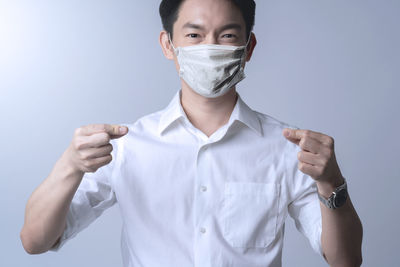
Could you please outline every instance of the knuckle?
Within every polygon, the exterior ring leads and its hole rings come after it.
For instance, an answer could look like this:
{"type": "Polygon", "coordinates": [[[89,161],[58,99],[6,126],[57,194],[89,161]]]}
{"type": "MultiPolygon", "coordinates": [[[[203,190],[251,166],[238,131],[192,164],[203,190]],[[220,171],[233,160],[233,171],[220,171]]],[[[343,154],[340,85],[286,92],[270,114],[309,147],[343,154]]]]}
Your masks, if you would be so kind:
{"type": "Polygon", "coordinates": [[[304,166],[305,165],[301,162],[298,163],[298,168],[299,170],[303,170],[304,166]]]}
{"type": "Polygon", "coordinates": [[[100,124],[99,126],[102,132],[103,130],[104,132],[108,129],[107,128],[106,124],[100,124]]]}
{"type": "Polygon", "coordinates": [[[91,154],[87,152],[81,152],[81,159],[84,160],[90,160],[91,158],[91,154]]]}
{"type": "Polygon", "coordinates": [[[331,149],[324,147],[322,147],[321,151],[321,155],[323,155],[325,157],[330,158],[331,156],[331,149]]]}
{"type": "Polygon", "coordinates": [[[92,172],[90,168],[84,167],[84,171],[85,173],[89,173],[92,172]]]}
{"type": "Polygon", "coordinates": [[[78,158],[81,160],[85,160],[85,156],[84,156],[83,152],[78,150],[77,153],[78,158]]]}
{"type": "Polygon", "coordinates": [[[76,128],[74,131],[74,135],[77,136],[81,135],[82,133],[82,127],[78,127],[80,128],[76,128]]]}
{"type": "Polygon", "coordinates": [[[302,138],[299,143],[299,146],[302,148],[304,148],[306,140],[306,138],[302,138]]]}
{"type": "Polygon", "coordinates": [[[83,149],[85,145],[86,144],[82,141],[76,141],[75,144],[75,149],[79,151],[83,149]]]}
{"type": "Polygon", "coordinates": [[[329,158],[332,158],[334,154],[334,153],[333,149],[328,149],[328,152],[327,153],[329,158]]]}
{"type": "Polygon", "coordinates": [[[78,151],[80,150],[82,146],[81,142],[77,141],[73,142],[73,148],[78,151]]]}
{"type": "Polygon", "coordinates": [[[101,142],[109,143],[108,142],[110,141],[110,137],[107,133],[103,132],[104,133],[100,133],[100,138],[101,142]]]}
{"type": "Polygon", "coordinates": [[[79,150],[79,144],[77,142],[73,142],[72,145],[73,149],[75,150],[79,150]]]}
{"type": "Polygon", "coordinates": [[[300,160],[301,159],[303,154],[302,151],[299,151],[297,154],[297,158],[300,160]]]}
{"type": "Polygon", "coordinates": [[[334,145],[334,139],[332,137],[328,136],[326,139],[326,142],[330,148],[331,147],[334,145]]]}
{"type": "Polygon", "coordinates": [[[111,153],[113,150],[113,146],[110,144],[106,145],[106,147],[104,148],[104,152],[107,153],[111,153]]]}
{"type": "Polygon", "coordinates": [[[88,169],[92,168],[92,162],[89,160],[84,160],[83,162],[83,166],[88,169]]]}
{"type": "Polygon", "coordinates": [[[311,131],[309,130],[305,130],[304,133],[304,137],[309,138],[311,134],[311,131]]]}

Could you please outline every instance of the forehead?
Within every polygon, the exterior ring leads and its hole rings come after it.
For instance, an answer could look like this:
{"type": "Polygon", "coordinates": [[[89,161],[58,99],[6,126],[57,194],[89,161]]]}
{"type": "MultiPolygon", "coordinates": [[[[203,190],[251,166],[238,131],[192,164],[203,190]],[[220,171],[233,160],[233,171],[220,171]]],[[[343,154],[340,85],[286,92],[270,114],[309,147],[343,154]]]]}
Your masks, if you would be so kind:
{"type": "Polygon", "coordinates": [[[181,29],[184,25],[189,23],[201,25],[205,28],[210,30],[216,28],[223,26],[227,24],[238,24],[242,26],[242,29],[245,29],[245,23],[241,12],[237,6],[233,2],[229,0],[185,0],[182,4],[179,10],[178,16],[177,20],[174,25],[174,28],[181,29]]]}

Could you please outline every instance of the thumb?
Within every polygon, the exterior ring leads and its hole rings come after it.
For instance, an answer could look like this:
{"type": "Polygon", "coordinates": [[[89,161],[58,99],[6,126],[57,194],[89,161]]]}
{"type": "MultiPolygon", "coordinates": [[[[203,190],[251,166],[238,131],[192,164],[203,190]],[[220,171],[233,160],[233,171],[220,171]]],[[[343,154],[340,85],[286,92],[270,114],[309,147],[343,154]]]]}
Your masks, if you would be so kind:
{"type": "Polygon", "coordinates": [[[128,127],[120,125],[109,125],[111,126],[107,128],[106,132],[110,135],[111,139],[119,138],[127,134],[128,132],[128,127]]]}
{"type": "Polygon", "coordinates": [[[298,144],[300,140],[295,136],[295,131],[298,129],[284,128],[282,132],[285,138],[290,141],[296,144],[298,144]]]}

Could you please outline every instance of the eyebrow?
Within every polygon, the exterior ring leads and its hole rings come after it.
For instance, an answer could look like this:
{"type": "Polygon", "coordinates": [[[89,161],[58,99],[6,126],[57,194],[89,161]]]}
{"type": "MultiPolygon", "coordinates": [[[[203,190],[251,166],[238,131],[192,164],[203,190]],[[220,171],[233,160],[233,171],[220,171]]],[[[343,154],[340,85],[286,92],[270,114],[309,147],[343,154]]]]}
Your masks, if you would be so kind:
{"type": "MultiPolygon", "coordinates": [[[[220,31],[224,31],[230,29],[234,29],[241,30],[242,28],[243,27],[239,24],[235,23],[230,23],[225,25],[220,28],[220,31]]],[[[201,25],[189,22],[187,22],[181,27],[184,28],[189,28],[193,29],[204,30],[205,28],[201,25]]]]}
{"type": "Polygon", "coordinates": [[[234,29],[241,30],[242,28],[243,27],[239,24],[235,23],[231,23],[226,25],[225,25],[219,29],[221,30],[219,31],[224,31],[230,29],[234,29]]]}
{"type": "Polygon", "coordinates": [[[195,29],[204,30],[204,27],[198,24],[196,24],[188,22],[189,23],[185,23],[182,27],[183,28],[190,28],[195,29]]]}

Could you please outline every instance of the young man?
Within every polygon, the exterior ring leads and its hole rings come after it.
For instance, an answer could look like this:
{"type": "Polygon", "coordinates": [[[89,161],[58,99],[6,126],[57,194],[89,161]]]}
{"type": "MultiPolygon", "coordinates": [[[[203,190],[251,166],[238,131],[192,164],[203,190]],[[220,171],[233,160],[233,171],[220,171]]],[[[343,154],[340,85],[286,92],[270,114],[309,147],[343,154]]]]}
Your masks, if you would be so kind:
{"type": "Polygon", "coordinates": [[[103,211],[118,201],[124,223],[121,247],[124,266],[280,266],[282,251],[285,220],[288,214],[295,220],[297,229],[308,238],[313,249],[324,257],[331,266],[359,266],[362,260],[361,253],[362,225],[346,191],[346,184],[335,159],[333,139],[325,134],[297,128],[249,108],[236,91],[236,84],[244,78],[244,65],[250,60],[256,44],[256,37],[251,31],[254,23],[255,5],[254,0],[163,0],[159,8],[164,28],[160,35],[160,43],[165,57],[174,61],[181,80],[181,87],[166,108],[124,126],[112,125],[90,125],[77,129],[71,144],[56,164],[50,175],[34,192],[27,203],[24,227],[21,231],[21,239],[27,252],[31,254],[60,249],[62,245],[100,216],[103,211]]]}

